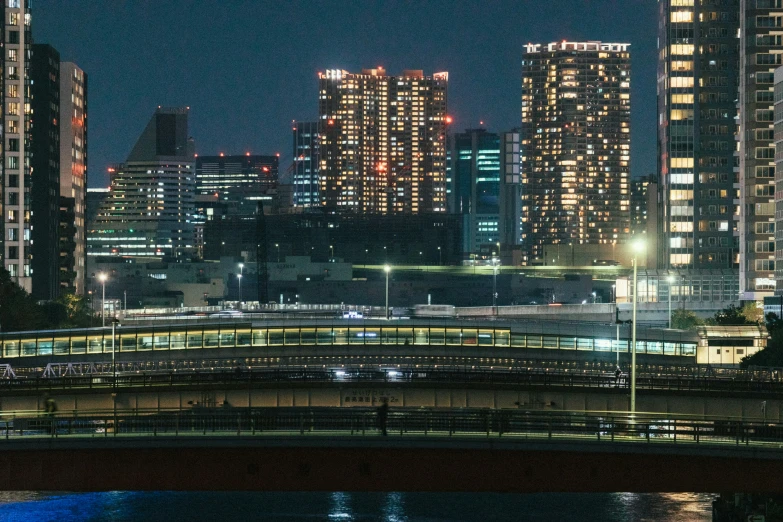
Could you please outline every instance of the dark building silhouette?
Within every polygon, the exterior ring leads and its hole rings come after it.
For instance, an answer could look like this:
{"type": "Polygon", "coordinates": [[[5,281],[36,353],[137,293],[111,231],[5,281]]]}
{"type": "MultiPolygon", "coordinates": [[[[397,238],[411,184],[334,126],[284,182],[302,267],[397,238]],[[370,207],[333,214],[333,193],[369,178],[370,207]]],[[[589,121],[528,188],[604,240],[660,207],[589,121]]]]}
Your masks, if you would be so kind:
{"type": "Polygon", "coordinates": [[[36,299],[51,300],[58,296],[60,286],[59,257],[60,164],[60,54],[51,45],[35,44],[32,48],[32,57],[30,71],[32,101],[31,136],[31,176],[32,184],[30,192],[31,204],[30,231],[31,241],[32,294],[36,299]]]}

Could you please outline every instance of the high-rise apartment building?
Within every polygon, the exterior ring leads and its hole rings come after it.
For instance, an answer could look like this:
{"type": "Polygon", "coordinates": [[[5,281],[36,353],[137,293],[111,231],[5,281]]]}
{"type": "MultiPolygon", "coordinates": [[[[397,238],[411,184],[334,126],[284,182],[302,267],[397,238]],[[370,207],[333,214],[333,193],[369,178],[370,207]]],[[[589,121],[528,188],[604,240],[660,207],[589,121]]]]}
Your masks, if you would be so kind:
{"type": "Polygon", "coordinates": [[[783,67],[778,67],[774,73],[774,132],[775,160],[775,220],[774,224],[775,234],[775,275],[776,285],[775,294],[783,297],[783,67]]]}
{"type": "Polygon", "coordinates": [[[46,44],[34,44],[32,48],[32,56],[30,70],[32,103],[30,157],[32,186],[30,190],[31,206],[30,226],[31,242],[31,253],[32,295],[38,300],[52,300],[59,296],[60,289],[59,280],[60,276],[58,259],[59,255],[60,163],[60,56],[57,50],[46,44]]]}
{"type": "Polygon", "coordinates": [[[30,131],[31,109],[30,76],[29,72],[32,42],[31,25],[31,0],[8,0],[3,8],[4,19],[3,70],[1,83],[3,106],[3,120],[2,169],[3,182],[0,191],[0,221],[2,228],[0,239],[0,256],[3,265],[17,283],[28,292],[32,291],[31,204],[30,131]]]}
{"type": "Polygon", "coordinates": [[[87,237],[87,256],[145,256],[175,258],[191,256],[195,252],[192,216],[195,210],[194,199],[196,188],[193,143],[188,137],[188,108],[158,108],[132,150],[125,163],[110,169],[111,185],[109,196],[101,205],[87,237]]]}
{"type": "Polygon", "coordinates": [[[294,206],[306,208],[320,206],[319,187],[319,127],[317,122],[295,122],[293,128],[293,190],[294,206]]]}
{"type": "Polygon", "coordinates": [[[781,65],[783,57],[783,3],[779,0],[741,0],[740,11],[739,154],[739,172],[741,208],[739,226],[740,268],[740,298],[759,301],[772,294],[775,289],[775,183],[774,108],[774,70],[781,65]]]}
{"type": "Polygon", "coordinates": [[[61,275],[60,280],[61,287],[80,295],[85,292],[86,250],[86,202],[88,155],[87,143],[88,133],[88,110],[87,99],[88,78],[86,73],[73,62],[60,62],[60,183],[61,211],[66,213],[61,218],[61,222],[65,222],[65,217],[73,215],[72,226],[61,229],[61,234],[67,234],[60,238],[61,275]]]}
{"type": "Polygon", "coordinates": [[[656,178],[652,175],[639,178],[632,179],[631,184],[631,232],[632,236],[636,236],[640,234],[646,234],[648,229],[648,220],[649,216],[648,209],[648,201],[652,187],[656,187],[656,178]]]}
{"type": "Polygon", "coordinates": [[[320,199],[324,207],[364,213],[392,213],[411,214],[446,211],[446,145],[445,141],[448,73],[442,72],[427,76],[420,70],[407,70],[397,76],[389,76],[383,68],[363,70],[360,75],[341,70],[328,70],[319,74],[320,199]]]}
{"type": "Polygon", "coordinates": [[[625,43],[565,42],[548,44],[527,44],[522,63],[522,206],[524,263],[529,264],[544,264],[543,253],[545,245],[602,245],[610,259],[616,245],[627,241],[630,230],[630,45],[625,43]]]}
{"type": "Polygon", "coordinates": [[[660,245],[658,259],[660,267],[674,270],[730,268],[736,264],[737,247],[735,243],[736,190],[735,159],[736,110],[739,58],[739,0],[723,0],[719,2],[703,2],[691,0],[661,0],[659,4],[658,121],[658,137],[660,245]]]}

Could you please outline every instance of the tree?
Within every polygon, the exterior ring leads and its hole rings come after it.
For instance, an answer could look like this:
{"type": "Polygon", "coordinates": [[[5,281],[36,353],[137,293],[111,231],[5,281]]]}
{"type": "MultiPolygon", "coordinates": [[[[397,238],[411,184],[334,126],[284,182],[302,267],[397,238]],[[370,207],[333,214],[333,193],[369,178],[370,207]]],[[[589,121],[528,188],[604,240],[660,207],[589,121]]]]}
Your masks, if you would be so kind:
{"type": "Polygon", "coordinates": [[[46,320],[41,310],[32,297],[23,290],[17,283],[13,281],[8,271],[0,267],[0,330],[5,331],[15,331],[40,329],[46,327],[46,320]]]}
{"type": "Polygon", "coordinates": [[[704,321],[696,315],[693,311],[684,309],[678,309],[673,311],[672,316],[672,328],[685,330],[692,329],[705,323],[704,321]]]}

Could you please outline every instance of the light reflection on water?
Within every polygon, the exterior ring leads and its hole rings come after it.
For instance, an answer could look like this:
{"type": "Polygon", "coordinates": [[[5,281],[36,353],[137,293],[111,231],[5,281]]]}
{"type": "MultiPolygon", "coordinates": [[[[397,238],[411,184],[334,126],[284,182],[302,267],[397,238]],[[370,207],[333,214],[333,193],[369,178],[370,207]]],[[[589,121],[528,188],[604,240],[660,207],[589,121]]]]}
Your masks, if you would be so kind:
{"type": "Polygon", "coordinates": [[[628,522],[660,521],[705,522],[711,520],[711,502],[714,495],[683,493],[634,494],[630,493],[596,494],[538,494],[410,493],[293,493],[207,492],[137,492],[69,493],[9,492],[0,494],[0,520],[7,522],[128,522],[140,520],[147,522],[193,522],[218,520],[227,522],[257,520],[272,522],[310,521],[341,522],[431,522],[541,521],[628,522]]]}

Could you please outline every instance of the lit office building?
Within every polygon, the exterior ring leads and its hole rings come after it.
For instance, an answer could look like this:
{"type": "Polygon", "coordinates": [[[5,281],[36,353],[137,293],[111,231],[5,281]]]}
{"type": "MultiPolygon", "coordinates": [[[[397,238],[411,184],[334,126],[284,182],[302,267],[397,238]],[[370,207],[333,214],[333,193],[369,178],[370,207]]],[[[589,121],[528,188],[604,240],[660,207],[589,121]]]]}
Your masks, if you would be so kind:
{"type": "Polygon", "coordinates": [[[32,40],[31,27],[30,0],[18,0],[6,3],[3,9],[5,24],[2,62],[4,71],[2,83],[4,142],[2,148],[2,172],[3,182],[0,191],[0,223],[2,227],[0,238],[0,255],[3,265],[17,283],[28,292],[32,291],[31,208],[31,179],[30,158],[31,126],[30,59],[32,40]]]}
{"type": "Polygon", "coordinates": [[[483,129],[470,129],[451,136],[451,173],[456,203],[455,213],[463,215],[463,252],[468,253],[497,250],[496,244],[500,242],[499,233],[499,186],[500,164],[500,136],[495,133],[490,133],[483,129]]]}
{"type": "Polygon", "coordinates": [[[520,236],[520,155],[519,132],[491,133],[483,129],[469,129],[462,133],[451,135],[449,141],[449,190],[453,196],[452,213],[462,215],[463,239],[462,250],[464,255],[477,254],[490,255],[494,252],[499,254],[499,245],[518,245],[520,236]]]}
{"type": "Polygon", "coordinates": [[[293,129],[293,202],[294,206],[306,208],[320,206],[319,189],[319,158],[318,121],[314,122],[295,122],[293,129]]]}
{"type": "Polygon", "coordinates": [[[742,0],[740,10],[740,44],[739,105],[740,145],[739,156],[741,209],[739,223],[740,273],[740,299],[760,301],[775,291],[775,193],[774,98],[774,70],[781,65],[783,56],[783,4],[777,0],[742,0]]]}
{"type": "Polygon", "coordinates": [[[660,231],[659,266],[674,270],[732,268],[736,263],[735,226],[735,153],[737,78],[739,43],[737,36],[739,9],[739,0],[727,0],[718,4],[688,0],[666,0],[659,2],[658,124],[658,159],[660,178],[660,231]]]}
{"type": "Polygon", "coordinates": [[[88,235],[88,256],[145,256],[175,258],[188,257],[195,253],[192,217],[196,187],[192,141],[188,139],[188,110],[184,108],[158,108],[124,164],[110,168],[111,185],[109,195],[101,204],[88,235]]]}
{"type": "Polygon", "coordinates": [[[231,214],[251,215],[256,213],[258,201],[272,200],[271,194],[278,186],[278,170],[279,158],[274,155],[252,155],[248,153],[241,155],[226,155],[222,154],[214,156],[195,155],[196,188],[198,196],[210,196],[225,205],[231,214]]]}
{"type": "Polygon", "coordinates": [[[592,42],[564,42],[527,45],[522,64],[522,243],[525,263],[529,265],[544,264],[544,247],[548,245],[568,245],[577,249],[582,245],[599,245],[601,259],[612,259],[616,246],[627,241],[630,231],[630,61],[629,44],[592,42]]]}
{"type": "Polygon", "coordinates": [[[320,198],[324,207],[362,213],[399,214],[413,214],[446,211],[446,145],[445,141],[448,73],[444,72],[427,76],[420,70],[407,70],[398,76],[388,76],[382,67],[354,74],[341,70],[328,70],[319,74],[320,198]]]}
{"type": "Polygon", "coordinates": [[[85,293],[86,231],[87,141],[88,134],[87,83],[88,78],[86,73],[73,62],[60,62],[60,208],[65,214],[60,218],[61,223],[71,223],[68,227],[61,227],[60,248],[60,287],[80,295],[85,293]]]}

